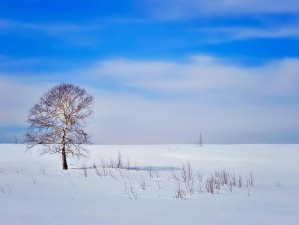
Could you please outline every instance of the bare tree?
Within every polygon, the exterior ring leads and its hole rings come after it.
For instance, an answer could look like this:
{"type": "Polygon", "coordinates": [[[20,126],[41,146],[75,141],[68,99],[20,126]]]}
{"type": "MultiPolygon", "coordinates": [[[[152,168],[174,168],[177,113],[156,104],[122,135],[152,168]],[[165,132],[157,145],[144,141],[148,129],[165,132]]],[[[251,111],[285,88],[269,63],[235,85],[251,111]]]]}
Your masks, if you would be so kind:
{"type": "Polygon", "coordinates": [[[37,145],[43,146],[40,154],[52,154],[61,153],[62,159],[63,169],[68,170],[67,160],[66,159],[68,155],[79,157],[86,156],[88,153],[87,149],[82,146],[84,144],[90,144],[89,135],[83,130],[86,126],[86,119],[92,115],[93,97],[88,94],[85,89],[83,89],[78,86],[63,83],[52,88],[40,98],[39,102],[33,106],[29,113],[28,120],[29,126],[25,135],[25,141],[27,144],[27,148],[30,149],[37,145]]]}
{"type": "Polygon", "coordinates": [[[202,140],[202,134],[200,132],[199,141],[199,145],[201,148],[203,143],[202,140]]]}
{"type": "Polygon", "coordinates": [[[14,143],[17,144],[18,144],[18,139],[16,135],[16,133],[14,133],[14,143]]]}

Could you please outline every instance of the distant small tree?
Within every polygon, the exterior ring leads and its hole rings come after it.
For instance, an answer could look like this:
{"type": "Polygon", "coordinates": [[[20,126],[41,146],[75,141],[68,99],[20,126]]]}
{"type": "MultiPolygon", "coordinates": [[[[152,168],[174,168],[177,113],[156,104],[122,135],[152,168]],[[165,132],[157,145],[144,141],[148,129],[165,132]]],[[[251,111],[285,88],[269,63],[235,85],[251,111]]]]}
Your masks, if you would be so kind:
{"type": "Polygon", "coordinates": [[[202,134],[200,132],[199,141],[199,145],[201,148],[203,143],[202,140],[202,134]]]}
{"type": "Polygon", "coordinates": [[[69,155],[79,157],[85,157],[88,153],[87,149],[81,145],[90,143],[89,136],[84,130],[86,126],[86,119],[90,117],[93,112],[92,107],[94,102],[93,97],[86,92],[86,90],[71,84],[62,83],[52,88],[40,98],[39,102],[33,106],[29,113],[28,120],[29,126],[25,135],[25,141],[27,144],[27,150],[37,145],[43,146],[41,154],[52,154],[61,153],[62,159],[63,169],[68,170],[67,157],[69,155]]]}
{"type": "Polygon", "coordinates": [[[18,139],[16,135],[16,133],[14,133],[14,143],[17,144],[18,144],[18,139]]]}

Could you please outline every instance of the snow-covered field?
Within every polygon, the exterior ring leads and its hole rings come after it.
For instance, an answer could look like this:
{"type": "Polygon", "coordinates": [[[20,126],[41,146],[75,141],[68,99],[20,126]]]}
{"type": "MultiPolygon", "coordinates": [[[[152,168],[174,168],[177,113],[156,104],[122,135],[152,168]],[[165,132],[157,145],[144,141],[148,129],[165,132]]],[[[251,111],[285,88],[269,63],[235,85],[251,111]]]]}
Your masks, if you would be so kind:
{"type": "Polygon", "coordinates": [[[11,145],[1,144],[0,149],[0,225],[21,225],[25,224],[46,225],[147,225],[162,224],[181,225],[185,224],[192,225],[254,224],[273,225],[277,224],[292,225],[299,224],[299,145],[206,145],[201,148],[194,145],[119,146],[89,146],[90,152],[90,158],[83,160],[68,160],[70,169],[62,172],[60,156],[56,155],[45,155],[40,157],[37,148],[25,153],[26,145],[11,145]],[[210,193],[209,187],[214,189],[214,194],[210,193]]]}

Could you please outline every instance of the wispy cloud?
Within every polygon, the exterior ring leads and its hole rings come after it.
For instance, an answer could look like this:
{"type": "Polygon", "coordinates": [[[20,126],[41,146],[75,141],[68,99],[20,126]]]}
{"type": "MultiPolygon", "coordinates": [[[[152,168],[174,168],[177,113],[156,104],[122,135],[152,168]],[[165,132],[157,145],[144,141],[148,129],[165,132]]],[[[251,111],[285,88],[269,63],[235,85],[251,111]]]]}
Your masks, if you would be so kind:
{"type": "Polygon", "coordinates": [[[81,73],[88,74],[95,79],[104,77],[109,78],[114,81],[125,87],[139,88],[154,91],[159,91],[178,94],[195,93],[199,93],[203,91],[222,91],[222,92],[234,90],[234,94],[247,93],[247,95],[259,93],[268,96],[276,96],[280,95],[285,96],[299,92],[296,87],[299,85],[299,59],[284,59],[270,62],[263,65],[252,67],[244,67],[236,65],[231,62],[223,61],[223,59],[209,56],[200,55],[191,57],[188,62],[158,61],[135,61],[124,59],[115,59],[103,61],[96,63],[81,73]]]}
{"type": "Polygon", "coordinates": [[[98,25],[82,25],[63,22],[59,23],[38,23],[17,21],[13,20],[3,19],[0,18],[0,29],[9,29],[13,30],[17,29],[30,30],[34,30],[44,32],[51,34],[64,33],[74,32],[74,33],[78,32],[82,32],[94,29],[98,29],[101,27],[98,25]]]}
{"type": "Polygon", "coordinates": [[[296,0],[287,0],[282,3],[280,0],[266,0],[262,1],[256,0],[215,0],[210,2],[202,0],[189,0],[191,1],[171,0],[161,1],[155,0],[146,0],[151,16],[157,19],[186,19],[200,16],[230,16],[266,14],[283,14],[287,13],[296,14],[299,12],[299,2],[296,0]]]}
{"type": "Polygon", "coordinates": [[[299,35],[298,24],[292,25],[288,24],[283,26],[279,25],[267,27],[247,27],[243,26],[235,27],[237,26],[225,27],[221,27],[203,28],[195,29],[195,31],[201,32],[205,32],[206,35],[210,37],[214,41],[219,42],[223,42],[236,40],[259,39],[264,39],[287,38],[294,38],[298,39],[299,35]]]}
{"type": "Polygon", "coordinates": [[[0,33],[11,33],[22,34],[26,36],[34,37],[38,34],[43,34],[60,40],[64,40],[64,44],[70,45],[81,46],[89,46],[94,45],[99,43],[100,41],[91,35],[92,32],[101,31],[103,26],[98,23],[96,24],[84,24],[63,22],[50,23],[52,22],[26,22],[13,20],[1,19],[0,17],[0,33]]]}

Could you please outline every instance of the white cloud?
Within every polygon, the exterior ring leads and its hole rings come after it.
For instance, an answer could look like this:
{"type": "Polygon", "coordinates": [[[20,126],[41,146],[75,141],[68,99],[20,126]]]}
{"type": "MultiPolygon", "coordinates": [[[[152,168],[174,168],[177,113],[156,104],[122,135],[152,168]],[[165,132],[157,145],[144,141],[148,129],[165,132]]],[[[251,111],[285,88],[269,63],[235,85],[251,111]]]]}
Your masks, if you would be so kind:
{"type": "Polygon", "coordinates": [[[150,11],[152,17],[159,19],[179,19],[190,18],[200,16],[211,16],[215,15],[220,16],[227,16],[250,15],[265,14],[282,13],[280,14],[286,13],[297,14],[299,11],[299,2],[296,0],[285,0],[283,3],[279,0],[266,0],[262,1],[258,0],[216,0],[212,1],[196,0],[175,0],[169,1],[147,0],[148,7],[150,11]]]}
{"type": "Polygon", "coordinates": [[[117,59],[101,61],[95,64],[86,72],[94,74],[96,77],[98,73],[109,76],[116,76],[119,78],[124,77],[127,79],[132,79],[145,76],[153,78],[154,77],[159,77],[164,74],[170,71],[176,71],[177,64],[171,62],[149,61],[134,61],[128,60],[124,58],[119,58],[117,59]]]}
{"type": "Polygon", "coordinates": [[[126,59],[106,60],[95,64],[81,73],[87,74],[94,79],[98,77],[105,77],[117,82],[124,87],[157,92],[162,96],[173,96],[165,99],[142,97],[142,93],[129,94],[125,92],[111,94],[110,92],[103,93],[97,92],[98,99],[96,121],[92,126],[95,140],[105,143],[179,143],[196,141],[199,133],[203,133],[207,142],[234,142],[282,142],[290,140],[284,134],[299,128],[299,121],[296,116],[299,109],[297,104],[272,103],[280,99],[291,99],[299,95],[299,59],[284,59],[267,63],[263,65],[254,67],[244,67],[235,65],[219,58],[203,56],[197,56],[184,63],[170,61],[135,61],[126,59]]]}
{"type": "Polygon", "coordinates": [[[261,74],[265,74],[266,80],[264,81],[269,83],[266,86],[266,90],[269,95],[276,96],[296,96],[299,92],[298,85],[299,87],[299,59],[295,58],[291,58],[278,61],[274,63],[270,63],[265,66],[258,71],[261,74]]]}
{"type": "Polygon", "coordinates": [[[297,88],[299,84],[299,59],[284,59],[270,62],[261,66],[249,67],[242,67],[215,57],[207,56],[194,56],[188,61],[183,63],[167,61],[136,61],[124,59],[115,59],[103,61],[96,63],[89,68],[80,73],[87,74],[94,79],[104,77],[116,82],[124,87],[139,88],[152,91],[159,91],[179,94],[198,93],[202,91],[227,91],[236,93],[255,94],[270,96],[275,96],[280,95],[285,96],[294,94],[299,92],[297,88]]]}
{"type": "Polygon", "coordinates": [[[65,41],[65,44],[70,44],[78,46],[91,46],[99,45],[100,43],[99,39],[89,35],[89,32],[97,30],[97,31],[101,30],[103,26],[100,24],[84,24],[61,22],[53,23],[31,22],[18,21],[14,20],[2,19],[0,17],[0,33],[8,33],[12,32],[24,34],[27,36],[29,33],[30,37],[33,33],[32,32],[42,33],[65,41]]]}
{"type": "Polygon", "coordinates": [[[48,86],[42,84],[37,86],[28,84],[22,84],[6,78],[2,75],[0,75],[0,99],[1,111],[0,122],[1,126],[22,126],[26,125],[27,114],[34,103],[36,103],[39,98],[48,86]]]}
{"type": "MultiPolygon", "coordinates": [[[[94,143],[110,144],[163,143],[191,143],[197,141],[199,133],[203,134],[205,142],[220,143],[288,142],[293,141],[297,134],[295,130],[299,129],[298,113],[299,109],[298,103],[291,100],[299,96],[299,59],[286,59],[275,61],[257,67],[242,67],[220,58],[201,56],[196,56],[185,62],[165,61],[137,61],[125,59],[106,60],[98,62],[90,67],[78,72],[71,82],[75,81],[82,74],[90,84],[83,86],[96,97],[95,114],[89,125],[89,129],[93,136],[94,143]],[[97,79],[104,77],[126,88],[115,91],[111,89],[101,90],[97,85],[97,79]],[[157,93],[154,98],[142,95],[142,89],[157,93]],[[129,92],[125,90],[137,87],[141,92],[129,92]],[[278,103],[278,99],[285,99],[292,102],[287,103],[278,103]]],[[[18,125],[25,126],[28,111],[37,100],[52,84],[37,83],[33,84],[23,83],[8,79],[4,75],[0,77],[0,126],[18,125]]],[[[70,78],[69,73],[60,75],[70,78]]]]}
{"type": "Polygon", "coordinates": [[[19,29],[35,30],[45,32],[49,34],[54,34],[75,32],[81,32],[100,28],[100,26],[98,25],[81,25],[69,23],[40,23],[34,22],[36,23],[30,22],[26,22],[13,20],[3,19],[0,18],[0,29],[16,29],[21,30],[19,29]]]}
{"type": "Polygon", "coordinates": [[[95,142],[102,143],[134,144],[139,143],[195,143],[198,139],[199,133],[203,134],[205,142],[214,143],[235,143],[273,142],[290,141],[287,139],[283,139],[283,135],[293,129],[299,127],[299,122],[296,116],[299,107],[279,106],[270,106],[242,104],[222,104],[213,101],[208,103],[204,101],[204,97],[198,98],[175,99],[168,101],[151,100],[132,96],[124,94],[120,95],[109,95],[102,93],[97,93],[97,99],[96,114],[94,120],[90,126],[93,136],[95,142]]]}
{"type": "Polygon", "coordinates": [[[204,32],[209,35],[213,42],[224,42],[234,40],[241,40],[254,39],[263,38],[267,39],[280,38],[299,38],[298,24],[287,24],[283,26],[275,24],[275,26],[261,27],[223,27],[203,28],[195,29],[195,31],[204,32]]]}

